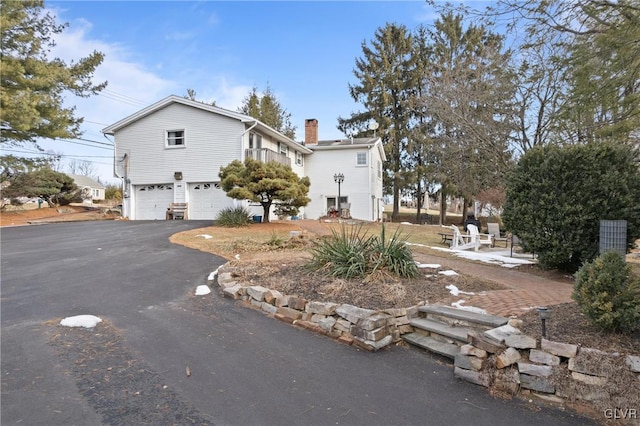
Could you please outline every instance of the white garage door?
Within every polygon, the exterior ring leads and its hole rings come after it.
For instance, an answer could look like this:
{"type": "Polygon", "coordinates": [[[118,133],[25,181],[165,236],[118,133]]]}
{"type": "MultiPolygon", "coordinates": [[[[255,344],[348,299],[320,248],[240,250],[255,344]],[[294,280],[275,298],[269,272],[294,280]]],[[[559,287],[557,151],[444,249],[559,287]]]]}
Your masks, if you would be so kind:
{"type": "Polygon", "coordinates": [[[215,219],[218,213],[223,209],[232,205],[232,200],[227,197],[225,192],[220,187],[219,183],[210,182],[206,183],[189,183],[189,219],[215,219]]]}
{"type": "Polygon", "coordinates": [[[167,209],[174,200],[173,188],[173,184],[158,184],[156,185],[141,185],[135,186],[135,192],[136,220],[165,220],[167,209]]]}

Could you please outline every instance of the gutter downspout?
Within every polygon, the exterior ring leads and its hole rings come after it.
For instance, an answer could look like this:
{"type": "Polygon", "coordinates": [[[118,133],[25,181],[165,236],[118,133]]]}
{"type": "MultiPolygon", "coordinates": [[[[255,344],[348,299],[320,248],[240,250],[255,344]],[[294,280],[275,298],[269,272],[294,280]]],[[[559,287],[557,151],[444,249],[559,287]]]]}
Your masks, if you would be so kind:
{"type": "Polygon", "coordinates": [[[117,173],[116,160],[116,148],[115,141],[111,141],[104,132],[103,135],[113,146],[113,175],[121,181],[122,206],[122,211],[121,213],[122,217],[129,217],[124,213],[129,213],[124,209],[127,209],[124,199],[125,199],[127,181],[128,161],[128,155],[124,153],[123,160],[125,163],[125,174],[124,178],[117,173]]]}
{"type": "Polygon", "coordinates": [[[243,147],[244,135],[248,132],[250,131],[257,126],[258,122],[258,120],[255,120],[254,123],[241,134],[241,161],[244,162],[245,158],[245,150],[243,147]]]}

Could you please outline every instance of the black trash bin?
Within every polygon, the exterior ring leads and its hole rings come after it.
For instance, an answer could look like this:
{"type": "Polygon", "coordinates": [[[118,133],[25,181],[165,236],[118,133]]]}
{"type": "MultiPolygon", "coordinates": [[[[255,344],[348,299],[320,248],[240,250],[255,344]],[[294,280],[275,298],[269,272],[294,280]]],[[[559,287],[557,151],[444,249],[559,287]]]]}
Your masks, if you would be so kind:
{"type": "Polygon", "coordinates": [[[468,233],[467,226],[468,224],[472,224],[476,226],[477,227],[479,232],[481,232],[481,224],[480,220],[476,219],[474,214],[468,214],[466,219],[464,222],[464,231],[468,233]]]}

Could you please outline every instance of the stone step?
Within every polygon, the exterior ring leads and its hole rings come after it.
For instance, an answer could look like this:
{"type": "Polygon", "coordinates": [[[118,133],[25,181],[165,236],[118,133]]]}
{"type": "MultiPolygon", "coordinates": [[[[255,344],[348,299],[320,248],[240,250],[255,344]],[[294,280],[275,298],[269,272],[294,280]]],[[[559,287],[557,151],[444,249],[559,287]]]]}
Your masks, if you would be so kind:
{"type": "Polygon", "coordinates": [[[420,333],[415,332],[403,335],[402,339],[411,344],[446,357],[451,359],[455,359],[455,357],[460,351],[459,347],[454,344],[442,342],[420,333]]]}
{"type": "Polygon", "coordinates": [[[497,316],[473,312],[441,305],[426,305],[419,307],[419,312],[429,315],[451,318],[457,320],[463,321],[472,325],[476,324],[483,327],[494,328],[499,327],[508,323],[508,318],[497,316]]]}
{"type": "Polygon", "coordinates": [[[456,340],[465,344],[467,343],[467,334],[473,330],[466,327],[456,327],[426,318],[413,318],[409,322],[413,327],[443,336],[453,340],[456,340]]]}

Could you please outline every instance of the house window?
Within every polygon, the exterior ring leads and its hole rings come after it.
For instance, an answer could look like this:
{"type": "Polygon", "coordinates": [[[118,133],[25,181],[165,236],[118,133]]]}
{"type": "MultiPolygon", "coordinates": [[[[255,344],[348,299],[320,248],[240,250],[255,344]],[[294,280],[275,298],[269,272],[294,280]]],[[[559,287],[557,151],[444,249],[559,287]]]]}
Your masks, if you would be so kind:
{"type": "Polygon", "coordinates": [[[357,154],[356,165],[359,166],[366,166],[367,164],[367,152],[358,152],[357,154]]]}
{"type": "Polygon", "coordinates": [[[295,161],[296,165],[301,166],[303,166],[303,156],[301,152],[296,151],[296,157],[295,161]]]}
{"type": "Polygon", "coordinates": [[[262,147],[262,136],[258,134],[251,132],[249,135],[249,149],[261,149],[262,147]]]}
{"type": "Polygon", "coordinates": [[[92,189],[92,197],[99,197],[100,193],[99,195],[99,190],[97,189],[92,189]]]}
{"type": "Polygon", "coordinates": [[[185,134],[184,130],[172,130],[166,132],[166,145],[169,147],[179,147],[185,145],[185,134]]]}
{"type": "Polygon", "coordinates": [[[278,143],[278,149],[279,153],[283,155],[288,156],[288,146],[283,143],[279,142],[278,143]]]}
{"type": "Polygon", "coordinates": [[[378,169],[377,167],[378,171],[378,178],[382,178],[382,162],[378,160],[378,169]]]}

